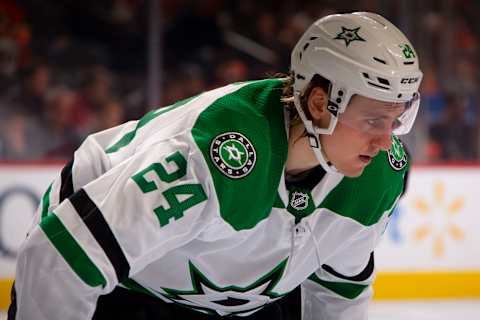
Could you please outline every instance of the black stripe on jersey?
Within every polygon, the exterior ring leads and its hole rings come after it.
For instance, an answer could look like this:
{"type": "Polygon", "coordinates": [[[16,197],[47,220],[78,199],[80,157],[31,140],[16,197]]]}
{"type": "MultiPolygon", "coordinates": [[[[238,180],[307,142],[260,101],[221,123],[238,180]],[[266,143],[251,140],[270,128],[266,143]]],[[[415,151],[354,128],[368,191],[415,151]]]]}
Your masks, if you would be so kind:
{"type": "Polygon", "coordinates": [[[410,173],[410,172],[408,169],[405,173],[403,181],[403,188],[402,192],[400,196],[400,198],[404,198],[403,197],[405,194],[407,190],[409,177],[410,173]]]}
{"type": "Polygon", "coordinates": [[[129,264],[124,254],[113,233],[100,210],[90,198],[83,188],[82,188],[70,197],[69,199],[75,209],[91,233],[100,245],[113,266],[115,270],[118,281],[120,282],[127,278],[129,274],[130,268],[129,264]]]}
{"type": "Polygon", "coordinates": [[[364,269],[363,271],[356,275],[351,277],[343,275],[334,270],[333,268],[327,265],[322,265],[322,268],[327,272],[333,275],[338,278],[346,280],[359,282],[367,280],[372,274],[374,270],[374,256],[373,251],[370,256],[370,258],[367,265],[364,269]]]}
{"type": "Polygon", "coordinates": [[[59,201],[60,203],[64,200],[66,199],[73,194],[74,189],[73,188],[72,171],[73,163],[73,159],[62,169],[61,174],[61,181],[59,201]]]}
{"type": "Polygon", "coordinates": [[[15,288],[15,284],[14,282],[11,291],[11,303],[8,309],[7,316],[7,320],[15,320],[16,315],[17,311],[16,293],[15,288]]]}
{"type": "MultiPolygon", "coordinates": [[[[404,182],[403,186],[403,190],[400,196],[402,198],[406,192],[407,191],[408,181],[410,173],[410,170],[407,170],[405,173],[403,181],[404,182]]],[[[403,147],[405,152],[406,152],[408,160],[410,161],[411,159],[410,153],[407,147],[404,145],[403,147]]]]}

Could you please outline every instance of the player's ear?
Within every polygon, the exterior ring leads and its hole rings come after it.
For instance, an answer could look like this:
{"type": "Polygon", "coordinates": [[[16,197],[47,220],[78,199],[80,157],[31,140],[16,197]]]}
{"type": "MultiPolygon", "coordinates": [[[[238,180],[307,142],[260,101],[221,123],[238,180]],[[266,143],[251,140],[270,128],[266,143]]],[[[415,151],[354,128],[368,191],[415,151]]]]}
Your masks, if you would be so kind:
{"type": "Polygon", "coordinates": [[[310,114],[314,123],[323,123],[329,120],[329,113],[327,109],[328,103],[328,95],[323,88],[319,87],[314,87],[311,91],[307,101],[307,106],[310,114]]]}

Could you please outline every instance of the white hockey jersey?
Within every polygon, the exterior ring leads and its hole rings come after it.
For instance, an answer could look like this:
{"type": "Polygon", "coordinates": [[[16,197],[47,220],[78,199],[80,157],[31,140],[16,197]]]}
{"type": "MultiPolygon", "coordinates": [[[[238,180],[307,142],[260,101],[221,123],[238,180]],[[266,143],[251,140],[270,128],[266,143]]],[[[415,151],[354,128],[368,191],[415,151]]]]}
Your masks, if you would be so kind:
{"type": "Polygon", "coordinates": [[[400,141],[394,136],[392,150],[377,155],[358,178],[349,178],[337,173],[327,173],[312,189],[286,188],[284,169],[287,153],[287,135],[288,121],[281,101],[283,80],[273,79],[229,85],[151,112],[140,119],[89,136],[44,195],[33,226],[18,258],[16,281],[17,303],[17,319],[53,320],[58,319],[91,319],[98,297],[109,293],[117,286],[139,291],[167,302],[177,303],[204,312],[226,315],[249,315],[302,284],[302,319],[365,320],[374,274],[373,251],[385,228],[391,212],[403,191],[408,162],[400,141]]]}

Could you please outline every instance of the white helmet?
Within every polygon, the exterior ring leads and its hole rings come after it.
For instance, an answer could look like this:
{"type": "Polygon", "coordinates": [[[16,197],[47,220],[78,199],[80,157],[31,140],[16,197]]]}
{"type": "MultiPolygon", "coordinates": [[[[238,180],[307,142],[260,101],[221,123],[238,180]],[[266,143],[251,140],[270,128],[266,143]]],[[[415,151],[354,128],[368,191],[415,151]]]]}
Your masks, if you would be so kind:
{"type": "Polygon", "coordinates": [[[294,78],[293,86],[295,107],[310,137],[310,143],[322,166],[328,171],[335,171],[331,164],[327,164],[320,150],[318,134],[331,134],[335,128],[340,113],[344,112],[351,98],[355,94],[382,101],[407,104],[408,109],[399,119],[402,125],[393,131],[396,135],[409,133],[417,114],[419,103],[418,89],[422,78],[417,56],[410,42],[400,30],[380,15],[366,12],[357,12],[349,14],[337,14],[324,17],[312,24],[297,43],[291,55],[291,68],[294,78]],[[301,106],[300,99],[311,80],[317,74],[330,81],[328,109],[332,117],[328,128],[315,127],[310,119],[307,119],[301,106]]]}

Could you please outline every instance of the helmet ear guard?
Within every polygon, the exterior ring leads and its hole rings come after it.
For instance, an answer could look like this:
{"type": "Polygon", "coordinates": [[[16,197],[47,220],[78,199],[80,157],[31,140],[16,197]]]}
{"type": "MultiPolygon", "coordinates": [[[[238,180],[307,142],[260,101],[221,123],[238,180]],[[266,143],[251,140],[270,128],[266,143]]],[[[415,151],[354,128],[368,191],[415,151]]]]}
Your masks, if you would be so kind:
{"type": "Polygon", "coordinates": [[[350,93],[346,88],[346,86],[338,83],[331,83],[329,93],[329,110],[337,117],[339,112],[340,113],[344,112],[350,100],[352,95],[350,93]]]}
{"type": "Polygon", "coordinates": [[[331,134],[335,128],[339,111],[339,105],[330,99],[331,85],[329,85],[328,96],[327,109],[330,115],[330,119],[329,124],[327,128],[322,128],[315,125],[311,119],[308,119],[302,105],[302,97],[305,93],[299,92],[301,91],[294,90],[294,103],[296,107],[298,115],[304,124],[306,130],[308,134],[312,135],[327,134],[331,134]],[[297,105],[301,106],[299,109],[297,105]]]}

